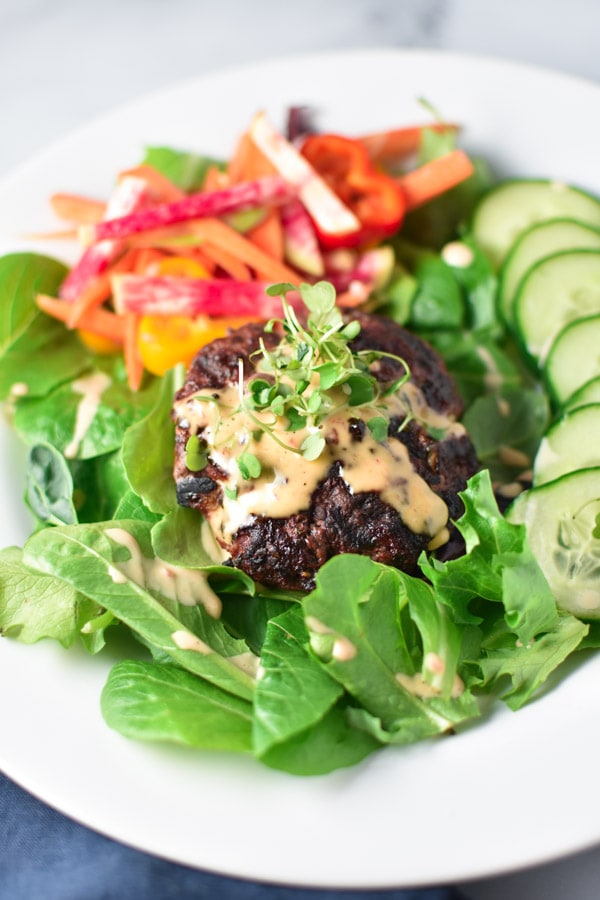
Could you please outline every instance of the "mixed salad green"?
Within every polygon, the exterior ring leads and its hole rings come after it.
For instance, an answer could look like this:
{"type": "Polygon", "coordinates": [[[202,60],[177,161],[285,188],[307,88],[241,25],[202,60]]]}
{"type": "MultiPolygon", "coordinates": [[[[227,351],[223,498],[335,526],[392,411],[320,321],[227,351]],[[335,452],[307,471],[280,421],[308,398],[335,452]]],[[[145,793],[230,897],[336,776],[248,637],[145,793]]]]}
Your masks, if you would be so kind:
{"type": "MultiPolygon", "coordinates": [[[[464,514],[456,524],[467,546],[464,556],[445,562],[423,555],[418,578],[359,556],[338,556],[324,564],[309,595],[265,589],[225,563],[199,514],[177,505],[173,477],[172,401],[185,373],[177,366],[161,377],[146,376],[140,391],[131,392],[122,358],[98,356],[35,305],[36,293],[55,295],[68,270],[59,261],[33,253],[12,254],[0,260],[0,396],[28,455],[24,496],[36,526],[24,546],[0,551],[0,633],[28,644],[48,637],[68,647],[80,640],[90,653],[98,653],[123,629],[135,635],[137,650],[112,668],[100,701],[107,724],[131,738],[175,742],[198,748],[253,754],[266,765],[300,775],[313,775],[352,765],[382,746],[407,743],[443,734],[481,716],[485,697],[499,697],[515,710],[534,697],[549,676],[574,650],[598,644],[594,626],[560,609],[530,548],[525,525],[507,520],[497,505],[505,484],[515,487],[526,460],[532,460],[550,418],[548,399],[497,309],[498,274],[467,228],[475,205],[492,181],[481,163],[473,178],[409,216],[400,235],[388,239],[396,260],[390,280],[369,300],[369,308],[409,327],[439,349],[467,405],[464,420],[484,466],[463,492],[464,514]],[[97,407],[83,432],[78,425],[81,396],[90,380],[100,385],[97,407]],[[443,248],[456,239],[469,253],[457,264],[443,248]]],[[[153,165],[185,189],[192,173],[204,173],[208,161],[168,147],[147,151],[153,165]]],[[[454,137],[430,132],[420,151],[426,159],[440,154],[454,137]]]]}

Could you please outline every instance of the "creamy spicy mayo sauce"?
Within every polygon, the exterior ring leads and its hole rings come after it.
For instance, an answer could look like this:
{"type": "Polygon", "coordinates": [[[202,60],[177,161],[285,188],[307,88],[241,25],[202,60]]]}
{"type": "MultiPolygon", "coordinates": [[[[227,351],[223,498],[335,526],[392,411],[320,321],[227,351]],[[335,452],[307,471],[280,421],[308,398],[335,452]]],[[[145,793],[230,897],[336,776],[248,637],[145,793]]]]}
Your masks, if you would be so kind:
{"type": "Polygon", "coordinates": [[[109,574],[115,584],[123,583],[129,580],[148,590],[155,590],[171,600],[176,600],[186,606],[202,605],[212,618],[220,618],[222,606],[221,600],[209,585],[206,574],[201,571],[196,571],[169,564],[158,558],[148,558],[144,556],[138,543],[133,536],[123,529],[118,527],[106,528],[105,534],[113,541],[125,547],[129,552],[129,559],[110,565],[109,574]]]}
{"type": "Polygon", "coordinates": [[[394,437],[377,442],[365,426],[357,436],[352,427],[359,417],[365,420],[380,415],[404,421],[408,415],[450,437],[464,434],[464,427],[430,408],[418,387],[408,382],[376,407],[356,409],[348,406],[346,397],[341,389],[333,412],[322,421],[319,430],[325,439],[325,448],[316,460],[306,460],[299,451],[304,440],[318,429],[308,427],[294,432],[286,431],[286,419],[277,419],[271,411],[252,411],[255,421],[241,408],[239,384],[229,385],[214,391],[208,388],[182,400],[175,407],[175,420],[205,441],[211,461],[225,473],[221,505],[205,514],[222,543],[228,544],[239,529],[259,516],[278,518],[288,517],[310,506],[311,495],[336,461],[340,464],[342,478],[353,493],[378,492],[382,500],[397,510],[405,525],[414,533],[429,536],[433,547],[447,542],[448,509],[444,502],[414,470],[406,446],[394,437]],[[255,479],[243,479],[237,460],[247,450],[261,461],[261,475],[255,479]],[[269,426],[270,433],[262,432],[256,420],[269,426]]]}
{"type": "Polygon", "coordinates": [[[112,384],[109,376],[101,372],[96,373],[72,381],[72,389],[81,396],[77,409],[73,438],[64,450],[64,456],[68,459],[75,458],[86,435],[96,415],[102,394],[112,384]]]}

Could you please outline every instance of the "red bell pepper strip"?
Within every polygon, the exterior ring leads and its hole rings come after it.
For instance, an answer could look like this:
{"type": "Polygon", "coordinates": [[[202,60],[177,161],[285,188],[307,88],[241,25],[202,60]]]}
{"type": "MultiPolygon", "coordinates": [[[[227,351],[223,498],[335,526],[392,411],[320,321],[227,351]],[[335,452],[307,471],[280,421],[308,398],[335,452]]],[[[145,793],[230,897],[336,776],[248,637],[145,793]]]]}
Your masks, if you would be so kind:
{"type": "Polygon", "coordinates": [[[345,235],[331,235],[318,232],[321,242],[326,248],[361,246],[390,236],[398,230],[404,218],[405,204],[403,192],[391,177],[374,169],[367,151],[360,141],[334,134],[308,136],[302,147],[302,154],[338,196],[354,212],[362,227],[356,232],[345,235]]]}

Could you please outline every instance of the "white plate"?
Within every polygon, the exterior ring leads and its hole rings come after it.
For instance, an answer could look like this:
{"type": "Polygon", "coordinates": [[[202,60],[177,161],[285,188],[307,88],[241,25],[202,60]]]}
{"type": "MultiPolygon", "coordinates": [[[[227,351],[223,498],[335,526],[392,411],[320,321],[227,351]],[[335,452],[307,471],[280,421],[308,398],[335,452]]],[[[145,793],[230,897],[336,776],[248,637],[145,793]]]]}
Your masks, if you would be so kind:
{"type": "MultiPolygon", "coordinates": [[[[515,715],[499,707],[489,719],[460,735],[374,755],[360,766],[322,778],[296,779],[263,768],[251,760],[132,743],[104,727],[97,702],[110,661],[47,645],[25,647],[4,639],[0,646],[1,768],[31,792],[86,825],[136,847],[190,865],[240,877],[305,886],[382,888],[448,882],[498,873],[579,850],[600,840],[600,793],[595,755],[600,731],[600,657],[590,658],[544,697],[515,715]]],[[[55,227],[44,201],[56,189],[106,195],[116,171],[137,161],[144,144],[166,144],[226,155],[256,109],[264,108],[281,124],[288,104],[314,104],[323,127],[357,133],[426,119],[416,98],[427,97],[451,120],[464,123],[463,143],[471,150],[485,153],[499,172],[565,179],[599,192],[600,87],[528,66],[432,52],[383,50],[297,57],[210,75],[148,97],[87,126],[24,166],[0,186],[0,250],[27,246],[20,234],[55,227]]],[[[6,430],[0,436],[0,545],[22,541],[27,528],[14,473],[19,470],[18,449],[6,430]]],[[[66,248],[44,245],[45,252],[62,253],[66,248]]]]}

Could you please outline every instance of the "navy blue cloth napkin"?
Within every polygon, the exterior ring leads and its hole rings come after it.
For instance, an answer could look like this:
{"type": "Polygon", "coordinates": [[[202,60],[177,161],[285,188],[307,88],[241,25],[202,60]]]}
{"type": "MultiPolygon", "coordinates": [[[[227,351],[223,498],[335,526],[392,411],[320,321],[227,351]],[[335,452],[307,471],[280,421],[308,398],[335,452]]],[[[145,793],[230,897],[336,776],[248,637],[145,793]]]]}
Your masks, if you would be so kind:
{"type": "Polygon", "coordinates": [[[451,889],[375,891],[355,891],[309,890],[247,882],[195,870],[163,860],[130,848],[97,834],[55,811],[24,791],[0,773],[0,900],[135,900],[268,900],[390,900],[459,900],[459,895],[451,889]]]}

